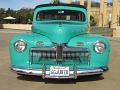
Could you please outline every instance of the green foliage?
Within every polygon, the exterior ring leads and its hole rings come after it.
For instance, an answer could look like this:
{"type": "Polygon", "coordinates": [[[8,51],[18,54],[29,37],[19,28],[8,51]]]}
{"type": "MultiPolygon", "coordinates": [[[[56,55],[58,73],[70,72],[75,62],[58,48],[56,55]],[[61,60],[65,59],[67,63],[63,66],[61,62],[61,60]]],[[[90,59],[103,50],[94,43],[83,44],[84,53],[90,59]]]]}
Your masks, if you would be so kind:
{"type": "Polygon", "coordinates": [[[7,9],[9,10],[6,10],[2,8],[0,8],[0,23],[10,23],[23,24],[31,24],[32,23],[33,15],[33,9],[25,8],[23,8],[19,10],[13,10],[9,8],[7,9]],[[11,16],[17,19],[15,21],[11,20],[12,21],[8,20],[4,20],[3,18],[8,17],[9,16],[11,16]]]}
{"type": "Polygon", "coordinates": [[[97,22],[95,21],[93,16],[90,16],[90,26],[96,26],[97,22]]]}
{"type": "Polygon", "coordinates": [[[53,0],[53,4],[59,4],[61,2],[58,0],[53,0]]]}

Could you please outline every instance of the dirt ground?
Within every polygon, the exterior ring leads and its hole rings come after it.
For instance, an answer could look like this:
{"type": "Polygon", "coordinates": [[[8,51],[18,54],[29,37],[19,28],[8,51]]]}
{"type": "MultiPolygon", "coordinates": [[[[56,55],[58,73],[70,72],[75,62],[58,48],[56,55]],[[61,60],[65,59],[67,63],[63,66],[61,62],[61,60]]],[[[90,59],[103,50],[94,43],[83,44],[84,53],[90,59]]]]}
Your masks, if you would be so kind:
{"type": "Polygon", "coordinates": [[[20,33],[16,31],[15,34],[13,31],[12,33],[9,31],[3,32],[6,30],[0,30],[0,90],[120,90],[120,56],[120,38],[109,38],[111,43],[111,48],[110,61],[109,66],[110,70],[101,77],[97,78],[89,76],[85,77],[80,77],[76,80],[68,79],[70,80],[62,80],[46,79],[44,80],[40,77],[32,77],[34,76],[27,77],[19,76],[14,73],[10,71],[9,67],[10,67],[9,49],[9,46],[8,46],[10,38],[17,33],[20,33]]]}

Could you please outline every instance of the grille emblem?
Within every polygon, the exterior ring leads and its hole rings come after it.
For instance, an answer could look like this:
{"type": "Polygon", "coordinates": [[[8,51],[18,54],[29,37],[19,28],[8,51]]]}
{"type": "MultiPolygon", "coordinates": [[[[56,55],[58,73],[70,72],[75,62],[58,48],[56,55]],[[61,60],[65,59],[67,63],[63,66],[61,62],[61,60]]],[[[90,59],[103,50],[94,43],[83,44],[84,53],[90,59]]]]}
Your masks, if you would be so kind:
{"type": "Polygon", "coordinates": [[[44,42],[40,41],[39,40],[36,44],[39,46],[45,45],[44,44],[44,42]]]}

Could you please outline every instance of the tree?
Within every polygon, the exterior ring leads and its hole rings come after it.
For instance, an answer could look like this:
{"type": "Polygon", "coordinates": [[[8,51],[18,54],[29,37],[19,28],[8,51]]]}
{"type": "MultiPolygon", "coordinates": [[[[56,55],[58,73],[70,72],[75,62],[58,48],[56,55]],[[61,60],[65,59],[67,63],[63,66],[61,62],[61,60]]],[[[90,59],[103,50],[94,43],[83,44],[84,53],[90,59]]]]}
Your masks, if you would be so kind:
{"type": "Polygon", "coordinates": [[[28,8],[23,8],[17,11],[16,19],[17,17],[17,22],[15,23],[20,23],[25,24],[29,23],[30,19],[31,21],[33,17],[33,10],[28,8]]]}
{"type": "Polygon", "coordinates": [[[59,4],[61,2],[58,0],[53,0],[53,4],[59,4]]]}
{"type": "Polygon", "coordinates": [[[95,20],[93,16],[90,16],[90,26],[96,26],[97,22],[95,20]]]}
{"type": "Polygon", "coordinates": [[[3,17],[4,19],[6,16],[6,10],[4,8],[0,8],[0,24],[3,23],[4,23],[3,17]]]}
{"type": "Polygon", "coordinates": [[[1,24],[5,23],[9,23],[8,21],[3,19],[4,18],[10,16],[14,17],[15,18],[16,18],[15,22],[10,22],[11,23],[24,24],[31,24],[32,23],[33,15],[33,9],[27,8],[23,8],[19,10],[13,10],[9,8],[6,10],[2,8],[0,8],[0,23],[3,23],[1,24]]]}

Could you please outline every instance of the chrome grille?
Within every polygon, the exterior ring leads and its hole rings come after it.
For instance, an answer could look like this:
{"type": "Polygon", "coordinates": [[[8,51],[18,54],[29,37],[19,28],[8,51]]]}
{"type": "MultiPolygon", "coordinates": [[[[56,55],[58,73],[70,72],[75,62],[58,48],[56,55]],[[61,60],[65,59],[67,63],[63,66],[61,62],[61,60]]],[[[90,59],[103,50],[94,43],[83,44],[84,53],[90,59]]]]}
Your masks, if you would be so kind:
{"type": "Polygon", "coordinates": [[[89,63],[90,57],[90,53],[88,49],[80,48],[73,48],[59,47],[60,46],[53,48],[31,48],[30,53],[30,59],[31,63],[34,59],[39,59],[39,60],[43,59],[41,60],[48,59],[54,59],[58,61],[69,60],[77,60],[84,59],[88,60],[89,63]]]}

